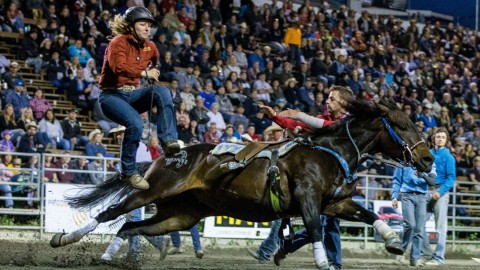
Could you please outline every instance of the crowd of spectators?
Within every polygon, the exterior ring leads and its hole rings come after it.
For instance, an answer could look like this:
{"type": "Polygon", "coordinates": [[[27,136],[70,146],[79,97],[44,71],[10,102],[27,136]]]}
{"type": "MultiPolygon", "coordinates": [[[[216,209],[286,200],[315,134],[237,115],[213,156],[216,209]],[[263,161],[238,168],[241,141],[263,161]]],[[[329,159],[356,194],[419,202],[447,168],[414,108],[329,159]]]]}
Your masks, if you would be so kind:
{"type": "MultiPolygon", "coordinates": [[[[77,112],[73,109],[66,119],[56,119],[51,106],[39,88],[31,98],[24,86],[24,81],[18,70],[22,67],[13,59],[0,58],[3,86],[2,95],[3,115],[0,119],[0,132],[10,133],[10,140],[18,150],[29,152],[52,146],[67,150],[83,144],[89,155],[106,154],[101,148],[101,136],[109,136],[109,130],[117,126],[102,114],[97,101],[100,90],[97,83],[105,49],[111,34],[108,22],[116,14],[121,14],[129,7],[136,5],[148,7],[158,23],[152,26],[151,37],[160,53],[160,80],[169,84],[176,109],[179,138],[186,144],[202,142],[238,142],[241,134],[248,133],[253,140],[269,140],[269,135],[263,132],[273,123],[259,110],[259,104],[271,105],[275,110],[296,109],[315,115],[327,113],[325,102],[332,84],[351,87],[357,98],[375,101],[385,97],[394,99],[402,110],[409,115],[426,141],[430,140],[432,131],[441,126],[447,127],[451,136],[449,146],[457,161],[458,175],[467,177],[472,182],[480,182],[480,129],[477,124],[480,103],[477,82],[480,71],[480,38],[477,32],[452,23],[442,25],[440,21],[427,21],[421,25],[413,18],[406,22],[393,16],[373,15],[364,10],[360,14],[343,6],[331,10],[326,0],[322,6],[313,7],[308,0],[296,9],[291,1],[275,1],[259,6],[252,1],[220,1],[170,0],[156,1],[88,0],[48,1],[6,1],[0,7],[2,31],[25,32],[18,57],[38,73],[44,72],[50,82],[87,116],[89,111],[100,128],[89,140],[81,137],[80,124],[74,116],[77,112]],[[41,147],[26,145],[33,123],[38,123],[41,147]],[[23,18],[35,18],[38,24],[27,26],[23,23],[23,18]]],[[[154,136],[147,136],[156,130],[154,115],[144,114],[145,133],[142,139],[147,145],[159,148],[154,136]]],[[[379,175],[392,174],[392,170],[383,170],[373,163],[368,170],[379,175]]],[[[388,180],[379,180],[379,186],[392,188],[388,180]]],[[[467,187],[478,190],[480,185],[467,187]]]]}

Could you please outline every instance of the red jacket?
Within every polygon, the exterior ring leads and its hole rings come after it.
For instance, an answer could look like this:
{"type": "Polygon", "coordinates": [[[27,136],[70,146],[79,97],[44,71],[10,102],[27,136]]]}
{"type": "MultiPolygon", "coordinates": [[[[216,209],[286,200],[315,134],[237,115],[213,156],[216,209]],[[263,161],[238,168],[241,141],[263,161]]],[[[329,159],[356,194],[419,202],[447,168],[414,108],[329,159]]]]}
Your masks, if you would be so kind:
{"type": "Polygon", "coordinates": [[[159,53],[155,45],[152,41],[146,41],[141,47],[132,35],[119,35],[112,39],[105,52],[105,55],[102,70],[99,81],[99,85],[101,89],[112,88],[117,88],[126,84],[138,86],[140,81],[141,73],[146,70],[147,66],[151,63],[153,68],[157,65],[159,57],[159,53]]]}
{"type": "MultiPolygon", "coordinates": [[[[277,115],[270,119],[273,121],[283,128],[285,128],[293,130],[298,126],[299,126],[305,131],[309,131],[311,130],[310,126],[309,126],[302,122],[297,120],[292,119],[287,117],[283,117],[278,114],[275,114],[277,115]]],[[[330,115],[318,115],[315,117],[324,120],[324,122],[322,126],[322,128],[330,125],[336,122],[346,116],[346,114],[343,114],[340,118],[336,119],[332,119],[330,115]]]]}

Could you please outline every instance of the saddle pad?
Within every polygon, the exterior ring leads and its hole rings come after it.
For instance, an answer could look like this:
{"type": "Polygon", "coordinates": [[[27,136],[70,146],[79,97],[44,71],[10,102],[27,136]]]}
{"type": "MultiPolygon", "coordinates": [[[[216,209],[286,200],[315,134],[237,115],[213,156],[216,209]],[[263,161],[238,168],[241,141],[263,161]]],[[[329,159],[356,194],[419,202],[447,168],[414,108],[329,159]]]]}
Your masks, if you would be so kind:
{"type": "MultiPolygon", "coordinates": [[[[228,154],[232,154],[234,155],[238,153],[239,151],[245,147],[244,145],[232,143],[221,143],[216,146],[212,151],[211,149],[211,154],[216,155],[228,154]]],[[[279,148],[279,156],[282,156],[289,152],[291,149],[297,145],[297,143],[293,141],[290,141],[279,148]]],[[[271,157],[271,151],[269,150],[263,150],[256,156],[259,157],[265,157],[270,159],[271,157]]]]}

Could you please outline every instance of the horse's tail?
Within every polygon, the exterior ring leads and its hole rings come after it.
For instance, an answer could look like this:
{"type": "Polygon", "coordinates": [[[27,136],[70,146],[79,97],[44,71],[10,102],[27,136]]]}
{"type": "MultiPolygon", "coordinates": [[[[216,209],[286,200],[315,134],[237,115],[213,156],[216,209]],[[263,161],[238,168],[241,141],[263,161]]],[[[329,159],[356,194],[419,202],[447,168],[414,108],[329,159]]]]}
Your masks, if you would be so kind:
{"type": "MultiPolygon", "coordinates": [[[[102,202],[105,202],[108,198],[108,203],[111,205],[118,203],[120,200],[132,192],[134,188],[122,181],[120,179],[121,174],[118,172],[112,176],[108,177],[104,182],[96,186],[83,188],[81,192],[77,195],[71,196],[65,196],[65,198],[70,207],[77,209],[90,209],[94,207],[102,202]]],[[[143,176],[153,162],[138,163],[138,169],[139,173],[143,176]]]]}

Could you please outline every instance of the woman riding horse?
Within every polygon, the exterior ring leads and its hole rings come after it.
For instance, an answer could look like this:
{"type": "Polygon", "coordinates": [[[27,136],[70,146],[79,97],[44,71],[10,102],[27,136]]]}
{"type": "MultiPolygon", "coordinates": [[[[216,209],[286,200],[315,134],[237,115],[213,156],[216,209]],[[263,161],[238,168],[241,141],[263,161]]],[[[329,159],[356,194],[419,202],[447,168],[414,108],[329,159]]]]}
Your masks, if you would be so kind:
{"type": "MultiPolygon", "coordinates": [[[[144,176],[151,186],[149,190],[137,191],[98,215],[91,223],[71,233],[55,235],[50,242],[52,247],[59,247],[79,241],[82,237],[96,228],[99,223],[108,221],[139,207],[153,203],[157,205],[158,212],[148,220],[124,224],[106,251],[113,255],[117,252],[126,237],[133,235],[163,235],[169,232],[188,229],[205,217],[212,216],[228,216],[249,221],[262,222],[282,218],[301,216],[314,247],[314,259],[318,269],[328,269],[328,263],[322,243],[322,228],[319,217],[322,214],[353,221],[361,221],[371,225],[383,236],[387,251],[396,254],[403,254],[401,242],[396,233],[375,214],[360,206],[351,199],[355,191],[355,183],[350,174],[367,154],[382,152],[394,159],[403,161],[405,165],[415,166],[419,171],[429,171],[434,160],[413,124],[405,114],[398,109],[395,103],[381,100],[378,104],[355,101],[348,109],[350,115],[337,123],[323,129],[312,131],[310,139],[312,143],[291,141],[278,145],[270,145],[257,157],[234,169],[225,171],[225,164],[236,164],[234,154],[211,154],[212,150],[239,148],[243,146],[222,144],[218,145],[205,144],[195,145],[185,148],[173,157],[160,158],[150,166],[144,176]],[[269,182],[267,174],[270,164],[268,153],[273,150],[281,152],[277,164],[280,182],[279,186],[284,195],[280,203],[281,209],[273,210],[269,182]]],[[[112,196],[112,191],[117,189],[119,198],[134,190],[126,184],[116,180],[118,174],[89,192],[70,199],[70,205],[77,208],[89,208],[112,196]]]]}

